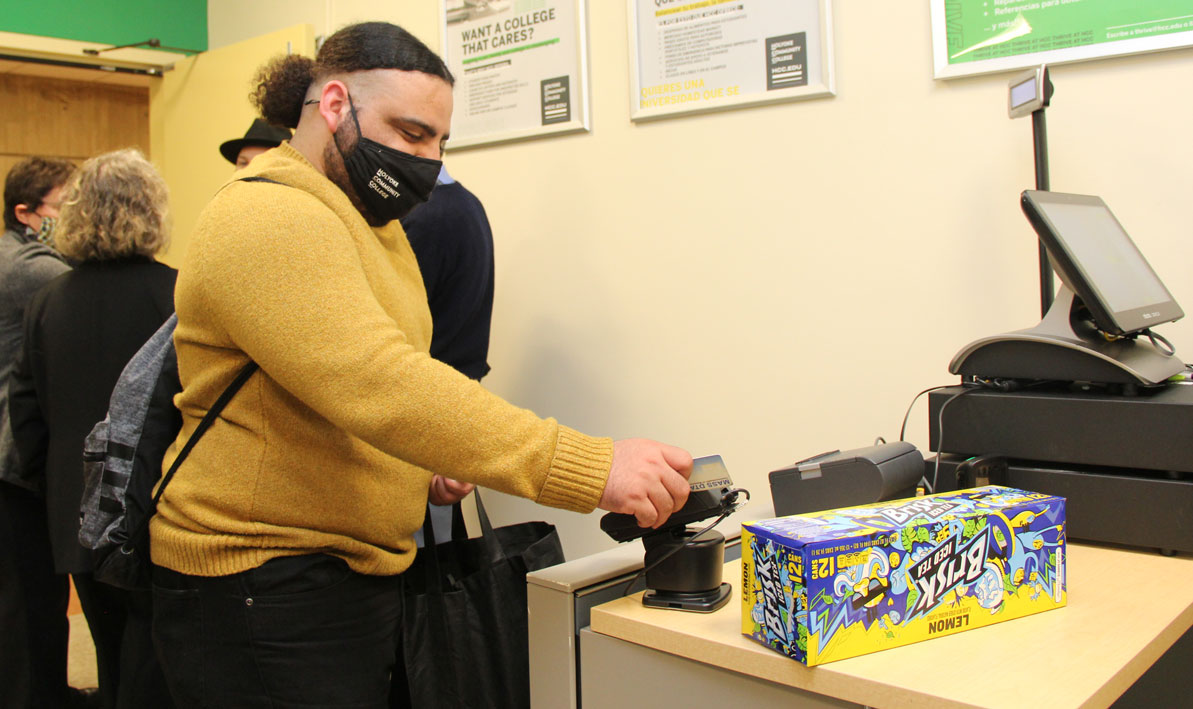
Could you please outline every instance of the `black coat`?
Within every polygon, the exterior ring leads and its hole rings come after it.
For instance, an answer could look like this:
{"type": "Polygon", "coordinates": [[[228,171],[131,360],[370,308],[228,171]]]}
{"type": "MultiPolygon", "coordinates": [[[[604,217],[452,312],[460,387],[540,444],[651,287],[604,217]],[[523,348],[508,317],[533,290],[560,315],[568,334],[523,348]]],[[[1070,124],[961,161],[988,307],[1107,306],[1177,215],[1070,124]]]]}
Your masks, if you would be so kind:
{"type": "Polygon", "coordinates": [[[418,207],[401,220],[423,277],[433,324],[433,332],[429,352],[432,357],[451,366],[472,379],[480,380],[491,370],[487,361],[494,294],[494,242],[486,212],[478,198],[457,181],[435,186],[428,202],[418,207]]]}
{"type": "Polygon", "coordinates": [[[82,466],[83,441],[94,425],[105,417],[111,392],[126,363],[174,310],[173,295],[177,271],[150,258],[85,263],[51,281],[35,295],[25,314],[23,349],[10,383],[10,409],[14,439],[24,477],[43,481],[56,571],[60,573],[88,572],[93,568],[89,552],[78,542],[79,510],[83,487],[82,466]]]}

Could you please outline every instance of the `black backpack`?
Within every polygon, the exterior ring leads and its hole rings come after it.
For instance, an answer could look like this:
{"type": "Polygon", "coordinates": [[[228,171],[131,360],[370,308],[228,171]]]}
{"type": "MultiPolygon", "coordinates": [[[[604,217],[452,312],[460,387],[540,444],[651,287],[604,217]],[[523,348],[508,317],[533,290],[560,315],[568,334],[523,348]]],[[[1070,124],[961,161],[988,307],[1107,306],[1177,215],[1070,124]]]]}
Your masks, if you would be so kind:
{"type": "Polygon", "coordinates": [[[181,415],[172,401],[181,390],[173,341],[177,317],[172,315],[125,366],[112,392],[107,417],[93,428],[84,443],[84,491],[81,504],[80,544],[93,551],[95,579],[126,589],[150,587],[150,574],[148,525],[164,489],[195,444],[258,365],[251,361],[245,365],[209,410],[162,479],[162,458],[181,430],[181,415]],[[161,480],[156,496],[152,488],[161,480]]]}

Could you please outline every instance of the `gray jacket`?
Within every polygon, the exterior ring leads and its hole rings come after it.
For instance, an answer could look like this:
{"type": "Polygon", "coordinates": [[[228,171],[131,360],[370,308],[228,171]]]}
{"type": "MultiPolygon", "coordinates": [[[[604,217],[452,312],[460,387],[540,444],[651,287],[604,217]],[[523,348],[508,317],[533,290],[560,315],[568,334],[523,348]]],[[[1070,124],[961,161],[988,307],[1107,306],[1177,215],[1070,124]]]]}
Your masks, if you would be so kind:
{"type": "Polygon", "coordinates": [[[42,286],[70,269],[64,259],[54,250],[38,242],[35,238],[9,230],[0,237],[0,479],[36,491],[36,485],[20,478],[10,425],[8,401],[8,383],[21,349],[23,333],[23,321],[26,309],[33,296],[42,286]]]}

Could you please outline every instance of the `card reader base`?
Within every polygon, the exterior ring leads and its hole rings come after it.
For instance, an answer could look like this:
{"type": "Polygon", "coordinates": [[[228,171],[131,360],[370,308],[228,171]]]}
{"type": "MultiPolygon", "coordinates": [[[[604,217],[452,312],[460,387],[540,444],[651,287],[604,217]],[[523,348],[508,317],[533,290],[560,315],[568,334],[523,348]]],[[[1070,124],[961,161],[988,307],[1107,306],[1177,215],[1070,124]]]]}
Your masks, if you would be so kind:
{"type": "Polygon", "coordinates": [[[693,612],[708,613],[714,612],[727,604],[732,594],[732,586],[728,583],[722,583],[719,588],[710,591],[694,593],[672,592],[657,591],[649,589],[644,593],[642,601],[643,606],[693,612]]]}

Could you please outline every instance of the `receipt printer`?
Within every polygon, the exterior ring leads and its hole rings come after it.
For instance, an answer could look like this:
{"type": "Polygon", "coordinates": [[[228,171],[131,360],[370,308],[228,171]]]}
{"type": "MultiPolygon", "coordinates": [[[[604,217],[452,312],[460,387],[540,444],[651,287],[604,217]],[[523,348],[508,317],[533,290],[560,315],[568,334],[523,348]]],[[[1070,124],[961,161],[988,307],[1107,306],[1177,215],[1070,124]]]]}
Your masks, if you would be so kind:
{"type": "Polygon", "coordinates": [[[775,516],[785,516],[860,505],[881,501],[915,496],[917,483],[923,477],[925,470],[923,456],[911,443],[894,442],[846,451],[833,451],[809,458],[769,474],[775,516]]]}

